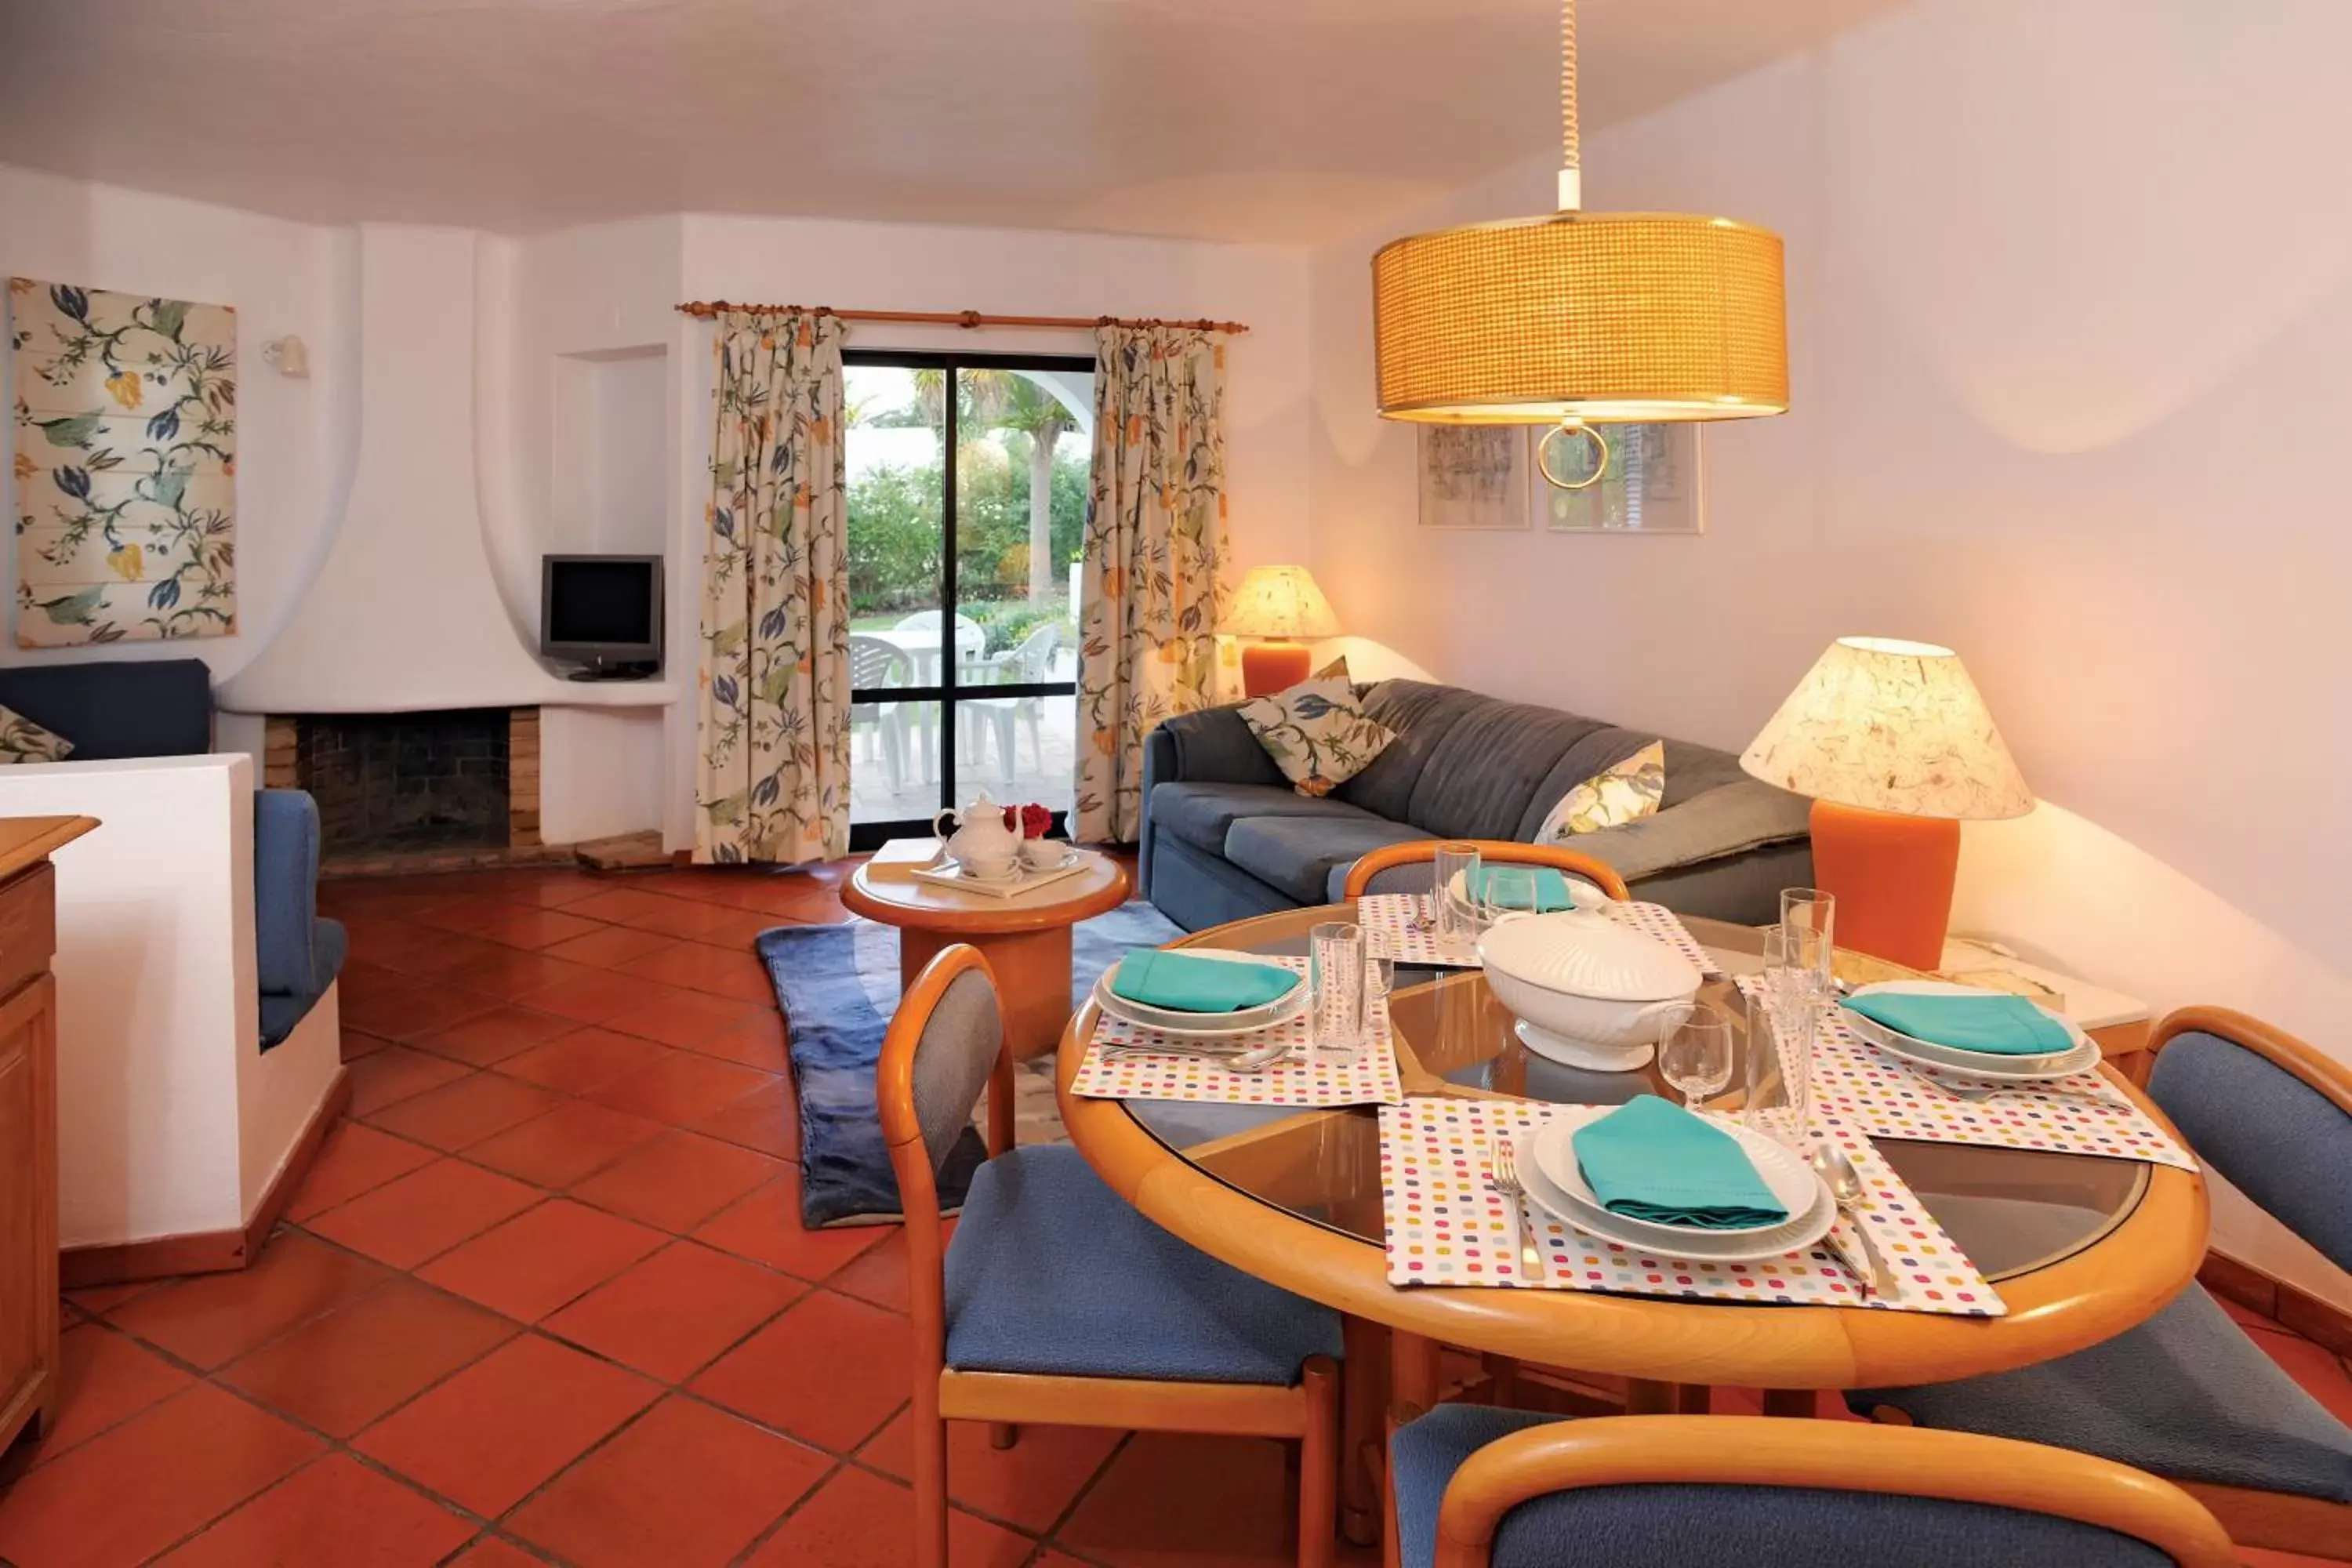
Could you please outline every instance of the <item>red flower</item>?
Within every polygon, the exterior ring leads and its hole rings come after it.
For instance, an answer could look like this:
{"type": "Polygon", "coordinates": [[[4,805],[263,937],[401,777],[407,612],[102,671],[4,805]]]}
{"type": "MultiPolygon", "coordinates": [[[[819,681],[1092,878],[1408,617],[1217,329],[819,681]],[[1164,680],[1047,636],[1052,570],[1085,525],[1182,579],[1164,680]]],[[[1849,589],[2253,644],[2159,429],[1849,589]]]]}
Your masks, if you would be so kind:
{"type": "Polygon", "coordinates": [[[1020,809],[1021,829],[1026,838],[1043,838],[1050,829],[1052,814],[1049,809],[1037,803],[1030,803],[1020,809]]]}

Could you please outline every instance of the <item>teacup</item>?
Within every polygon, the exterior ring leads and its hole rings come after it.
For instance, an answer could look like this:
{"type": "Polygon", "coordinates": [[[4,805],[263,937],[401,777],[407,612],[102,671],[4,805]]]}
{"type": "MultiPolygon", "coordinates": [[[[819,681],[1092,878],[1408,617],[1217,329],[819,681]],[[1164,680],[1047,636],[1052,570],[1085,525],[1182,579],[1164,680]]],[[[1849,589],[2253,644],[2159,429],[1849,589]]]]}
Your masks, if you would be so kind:
{"type": "Polygon", "coordinates": [[[1066,841],[1033,838],[1024,840],[1020,851],[1021,861],[1032,870],[1042,871],[1059,869],[1072,863],[1076,854],[1076,847],[1066,841]]]}
{"type": "Polygon", "coordinates": [[[1019,857],[1015,854],[1002,857],[976,856],[961,858],[958,862],[964,875],[982,881],[1003,881],[1017,876],[1021,868],[1019,857]]]}

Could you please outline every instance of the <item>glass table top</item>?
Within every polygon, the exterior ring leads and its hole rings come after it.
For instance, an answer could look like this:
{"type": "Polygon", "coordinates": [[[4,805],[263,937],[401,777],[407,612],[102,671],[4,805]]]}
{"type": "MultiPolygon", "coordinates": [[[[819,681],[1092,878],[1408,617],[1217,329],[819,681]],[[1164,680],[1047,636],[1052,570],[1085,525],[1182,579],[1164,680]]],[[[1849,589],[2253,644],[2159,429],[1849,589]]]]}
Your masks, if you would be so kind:
{"type": "MultiPolygon", "coordinates": [[[[2130,1215],[2147,1185],[2148,1169],[2137,1161],[1879,1138],[1874,1142],[1958,1245],[1993,1281],[2032,1272],[2092,1245],[2130,1215]]],[[[1312,1222],[1378,1246],[1383,1238],[1377,1114],[1373,1108],[1301,1111],[1166,1101],[1120,1101],[1132,1118],[1171,1152],[1229,1186],[1312,1222]]],[[[1496,999],[1481,973],[1399,966],[1390,1005],[1394,1030],[1424,1071],[1450,1083],[1549,1102],[1617,1104],[1645,1091],[1680,1100],[1651,1067],[1633,1072],[1594,1072],[1560,1066],[1527,1051],[1512,1031],[1515,1017],[1496,999]]],[[[1349,915],[1343,906],[1288,911],[1198,933],[1182,943],[1277,955],[1304,953],[1309,927],[1349,915]]],[[[1764,933],[1753,929],[1685,916],[1686,928],[1734,975],[1758,967],[1764,933]]],[[[1738,1050],[1745,1053],[1745,1011],[1730,981],[1717,978],[1699,994],[1733,1017],[1738,1050]]],[[[1744,1082],[1745,1060],[1734,1064],[1733,1084],[1744,1082]]]]}

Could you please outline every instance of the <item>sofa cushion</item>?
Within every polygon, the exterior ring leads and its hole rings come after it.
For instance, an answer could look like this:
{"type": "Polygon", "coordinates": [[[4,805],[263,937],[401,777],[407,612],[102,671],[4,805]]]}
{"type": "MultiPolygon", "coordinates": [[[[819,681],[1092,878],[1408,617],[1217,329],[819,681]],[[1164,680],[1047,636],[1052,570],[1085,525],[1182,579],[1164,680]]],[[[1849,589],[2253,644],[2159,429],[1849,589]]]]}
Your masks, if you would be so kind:
{"type": "Polygon", "coordinates": [[[18,764],[62,761],[74,749],[72,742],[5,707],[0,707],[0,764],[18,764]]]}
{"type": "Polygon", "coordinates": [[[1352,685],[1343,677],[1304,681],[1271,695],[1244,701],[1238,710],[1245,724],[1300,794],[1320,798],[1360,772],[1395,739],[1394,731],[1366,716],[1352,685]]]}
{"type": "Polygon", "coordinates": [[[1235,822],[1227,837],[1223,853],[1230,861],[1304,905],[1322,903],[1332,869],[1348,866],[1373,848],[1428,837],[1411,826],[1357,812],[1344,817],[1271,816],[1244,817],[1235,822]]]}
{"type": "Polygon", "coordinates": [[[1537,799],[1540,788],[1557,773],[1561,758],[1601,726],[1596,721],[1532,705],[1485,700],[1454,723],[1419,776],[1405,819],[1425,830],[1424,836],[1451,838],[1528,838],[1522,823],[1533,808],[1537,823],[1569,787],[1634,751],[1650,736],[1583,770],[1537,799]]]}
{"type": "Polygon", "coordinates": [[[199,658],[145,660],[104,660],[62,665],[20,666],[0,670],[0,704],[73,742],[75,762],[205,754],[211,751],[213,706],[208,667],[199,658]]]}
{"type": "Polygon", "coordinates": [[[1570,845],[1579,836],[1628,824],[1654,815],[1661,806],[1664,785],[1664,742],[1656,740],[1622,761],[1573,785],[1549,811],[1534,839],[1536,843],[1570,845]]]}
{"type": "MultiPolygon", "coordinates": [[[[1634,822],[1579,836],[1570,842],[1576,850],[1605,860],[1629,880],[1667,869],[1737,854],[1763,846],[1804,838],[1808,836],[1810,804],[1805,799],[1755,780],[1742,779],[1678,803],[1670,802],[1653,815],[1634,822]]],[[[1673,791],[1672,762],[1668,762],[1668,791],[1673,791]]]]}
{"type": "Polygon", "coordinates": [[[1422,771],[1454,725],[1470,710],[1493,700],[1462,689],[1395,679],[1372,686],[1364,695],[1365,713],[1398,735],[1365,769],[1334,791],[1335,796],[1391,820],[1407,821],[1412,791],[1422,771]]]}
{"type": "Polygon", "coordinates": [[[1150,816],[1155,831],[1216,854],[1223,854],[1228,834],[1236,820],[1253,816],[1301,816],[1361,818],[1370,815],[1333,798],[1303,796],[1286,785],[1174,782],[1156,784],[1150,800],[1150,816]]]}

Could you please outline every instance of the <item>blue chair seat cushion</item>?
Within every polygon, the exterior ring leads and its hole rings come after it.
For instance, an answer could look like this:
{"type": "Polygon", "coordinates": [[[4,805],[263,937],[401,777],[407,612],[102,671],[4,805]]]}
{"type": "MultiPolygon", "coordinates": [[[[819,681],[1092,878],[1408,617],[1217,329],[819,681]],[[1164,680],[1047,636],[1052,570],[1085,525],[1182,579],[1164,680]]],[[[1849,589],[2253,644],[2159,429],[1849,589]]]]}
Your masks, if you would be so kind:
{"type": "MultiPolygon", "coordinates": [[[[2147,1542],[2084,1522],[1979,1503],[1812,1488],[1757,1487],[1696,1482],[1624,1485],[1571,1489],[1534,1498],[1509,1511],[1499,1523],[1493,1544],[1492,1568],[1688,1568],[1689,1563],[1795,1563],[1856,1559],[1877,1568],[1951,1568],[1952,1564],[2063,1563],[2071,1568],[2169,1568],[2172,1558],[2147,1542]]],[[[1454,1473],[1475,1450],[1511,1433],[1565,1419],[1538,1413],[1453,1405],[1440,1406],[1396,1431],[1391,1451],[1398,1543],[1402,1568],[1433,1568],[1440,1503],[1454,1473]]]]}
{"type": "Polygon", "coordinates": [[[1147,1220],[1103,1184],[1073,1149],[1050,1146],[1013,1151],[984,1163],[973,1178],[945,1258],[946,1365],[955,1370],[1265,1385],[1293,1385],[1307,1357],[1340,1354],[1339,1316],[1215,1260],[1147,1220]]]}
{"type": "Polygon", "coordinates": [[[2352,1504],[2352,1432],[2302,1389],[2200,1287],[2193,1285],[2156,1316],[2130,1331],[2072,1355],[2038,1365],[1951,1384],[1851,1392],[1847,1402],[1859,1412],[1891,1405],[1922,1426],[2027,1439],[2105,1457],[2175,1479],[2287,1493],[2352,1504]]]}

